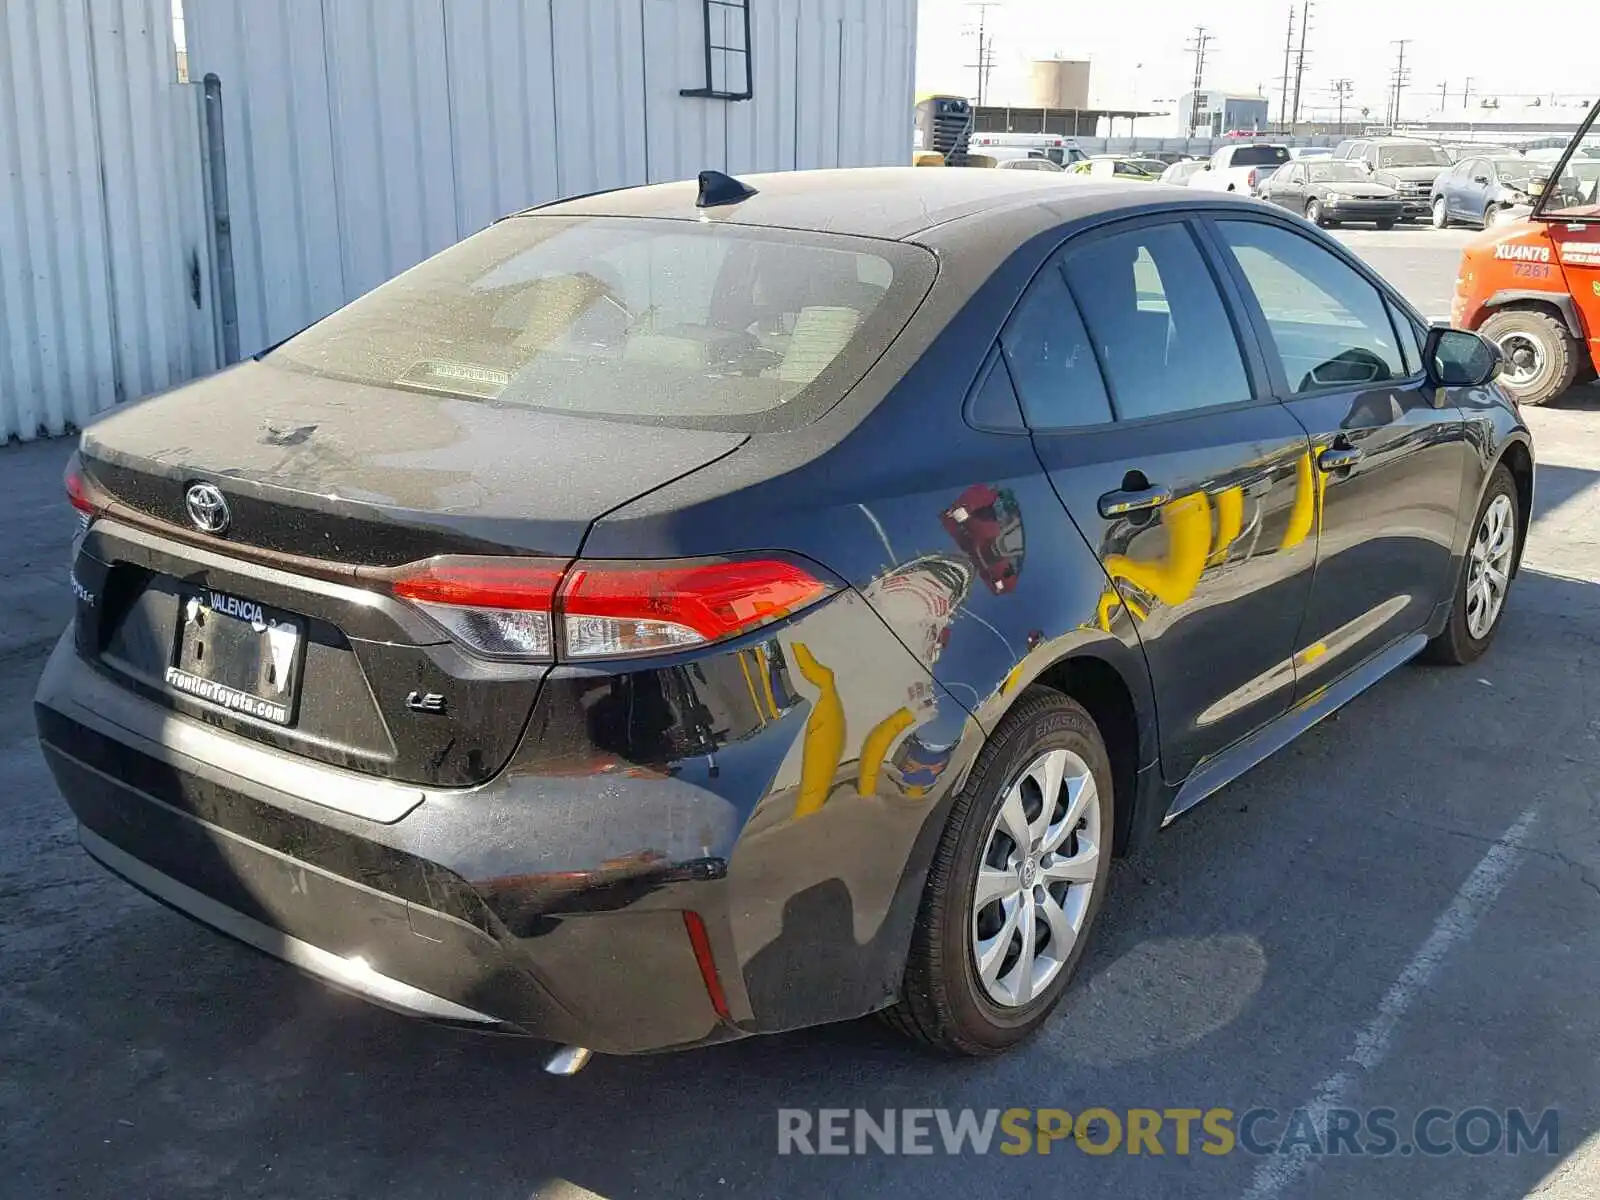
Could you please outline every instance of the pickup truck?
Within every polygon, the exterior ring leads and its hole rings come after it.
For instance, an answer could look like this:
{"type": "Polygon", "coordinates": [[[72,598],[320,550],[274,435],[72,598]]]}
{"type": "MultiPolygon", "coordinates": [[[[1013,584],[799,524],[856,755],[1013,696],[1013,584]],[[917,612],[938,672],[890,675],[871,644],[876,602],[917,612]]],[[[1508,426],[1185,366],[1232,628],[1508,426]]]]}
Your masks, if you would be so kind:
{"type": "Polygon", "coordinates": [[[1291,158],[1288,147],[1257,142],[1225,146],[1214,153],[1208,167],[1190,178],[1188,187],[1200,189],[1254,195],[1261,181],[1291,158]]]}

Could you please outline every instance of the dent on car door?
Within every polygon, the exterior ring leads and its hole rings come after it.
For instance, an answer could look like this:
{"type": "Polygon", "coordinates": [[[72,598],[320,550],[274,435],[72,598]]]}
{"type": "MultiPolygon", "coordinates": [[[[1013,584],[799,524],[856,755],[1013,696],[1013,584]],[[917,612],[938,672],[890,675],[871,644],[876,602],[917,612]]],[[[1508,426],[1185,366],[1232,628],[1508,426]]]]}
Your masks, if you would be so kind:
{"type": "Polygon", "coordinates": [[[1306,695],[1400,640],[1421,632],[1448,599],[1463,480],[1469,457],[1462,415],[1423,375],[1416,326],[1402,308],[1361,271],[1319,240],[1275,222],[1228,218],[1213,225],[1254,311],[1280,397],[1310,435],[1315,471],[1318,556],[1315,581],[1295,653],[1298,695],[1306,695]]]}
{"type": "Polygon", "coordinates": [[[1108,631],[1136,630],[1148,664],[1158,715],[1163,775],[1181,782],[1197,764],[1284,711],[1293,696],[1290,660],[1314,566],[1313,499],[1307,437],[1296,421],[1274,402],[1256,403],[1261,364],[1252,341],[1241,338],[1191,227],[1179,219],[1123,225],[1078,239],[1038,276],[1003,336],[1008,363],[1041,459],[1067,512],[1100,560],[1107,580],[1091,622],[1108,631]]]}

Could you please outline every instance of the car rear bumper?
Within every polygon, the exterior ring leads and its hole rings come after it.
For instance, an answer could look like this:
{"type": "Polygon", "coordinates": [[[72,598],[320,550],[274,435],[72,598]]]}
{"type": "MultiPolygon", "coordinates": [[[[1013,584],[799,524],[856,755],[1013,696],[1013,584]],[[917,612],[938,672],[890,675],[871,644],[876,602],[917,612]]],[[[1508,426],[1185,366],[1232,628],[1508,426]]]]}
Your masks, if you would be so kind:
{"type": "Polygon", "coordinates": [[[731,643],[625,665],[552,667],[508,765],[476,788],[427,788],[312,760],[212,724],[126,683],[64,635],[38,684],[34,708],[44,754],[95,858],[167,904],[344,989],[417,1016],[626,1054],[673,1048],[857,1017],[896,996],[927,870],[955,790],[986,735],[857,593],[847,590],[785,622],[731,643]]]}
{"type": "MultiPolygon", "coordinates": [[[[471,1029],[530,1035],[616,1054],[722,1041],[741,1032],[714,1007],[684,913],[703,908],[702,927],[723,924],[714,882],[628,911],[546,913],[512,929],[488,897],[457,870],[461,841],[488,835],[472,801],[494,802],[482,793],[430,794],[415,812],[389,826],[354,816],[219,768],[195,753],[194,737],[229,739],[123,690],[77,656],[69,638],[58,644],[40,683],[35,710],[46,760],[79,823],[83,847],[101,864],[166,905],[345,991],[411,1016],[471,1029]],[[190,738],[175,750],[171,727],[181,723],[190,738]]],[[[318,767],[324,786],[337,789],[346,773],[318,767]]],[[[497,818],[503,832],[513,833],[504,812],[497,818]]]]}

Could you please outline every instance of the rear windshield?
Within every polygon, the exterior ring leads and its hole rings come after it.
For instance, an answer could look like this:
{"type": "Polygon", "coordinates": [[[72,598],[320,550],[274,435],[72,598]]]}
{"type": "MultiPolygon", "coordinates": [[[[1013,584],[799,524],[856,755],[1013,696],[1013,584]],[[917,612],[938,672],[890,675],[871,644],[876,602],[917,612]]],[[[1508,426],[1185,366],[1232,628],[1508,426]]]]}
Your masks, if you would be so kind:
{"type": "Polygon", "coordinates": [[[1441,148],[1431,145],[1417,144],[1385,147],[1379,149],[1378,162],[1379,167],[1448,166],[1452,162],[1441,148]]]}
{"type": "Polygon", "coordinates": [[[929,252],[903,243],[679,221],[529,215],[505,220],[399,276],[268,353],[266,363],[313,374],[488,403],[691,427],[742,430],[788,427],[821,414],[849,390],[903,328],[930,287],[936,268],[929,252]]]}
{"type": "Polygon", "coordinates": [[[1247,146],[1235,148],[1229,161],[1231,166],[1240,167],[1281,164],[1290,161],[1290,156],[1287,148],[1279,146],[1247,146]]]}

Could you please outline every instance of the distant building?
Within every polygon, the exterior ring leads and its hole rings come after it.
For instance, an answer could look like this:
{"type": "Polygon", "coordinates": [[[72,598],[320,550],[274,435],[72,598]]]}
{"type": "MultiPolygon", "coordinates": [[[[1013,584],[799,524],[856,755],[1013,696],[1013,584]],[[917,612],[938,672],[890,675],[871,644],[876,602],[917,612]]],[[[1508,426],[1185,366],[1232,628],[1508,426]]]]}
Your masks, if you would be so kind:
{"type": "Polygon", "coordinates": [[[1269,100],[1257,94],[1238,94],[1209,90],[1186,93],[1179,97],[1177,109],[1179,129],[1186,134],[1192,133],[1203,136],[1220,136],[1231,132],[1263,130],[1269,126],[1269,100]]]}

